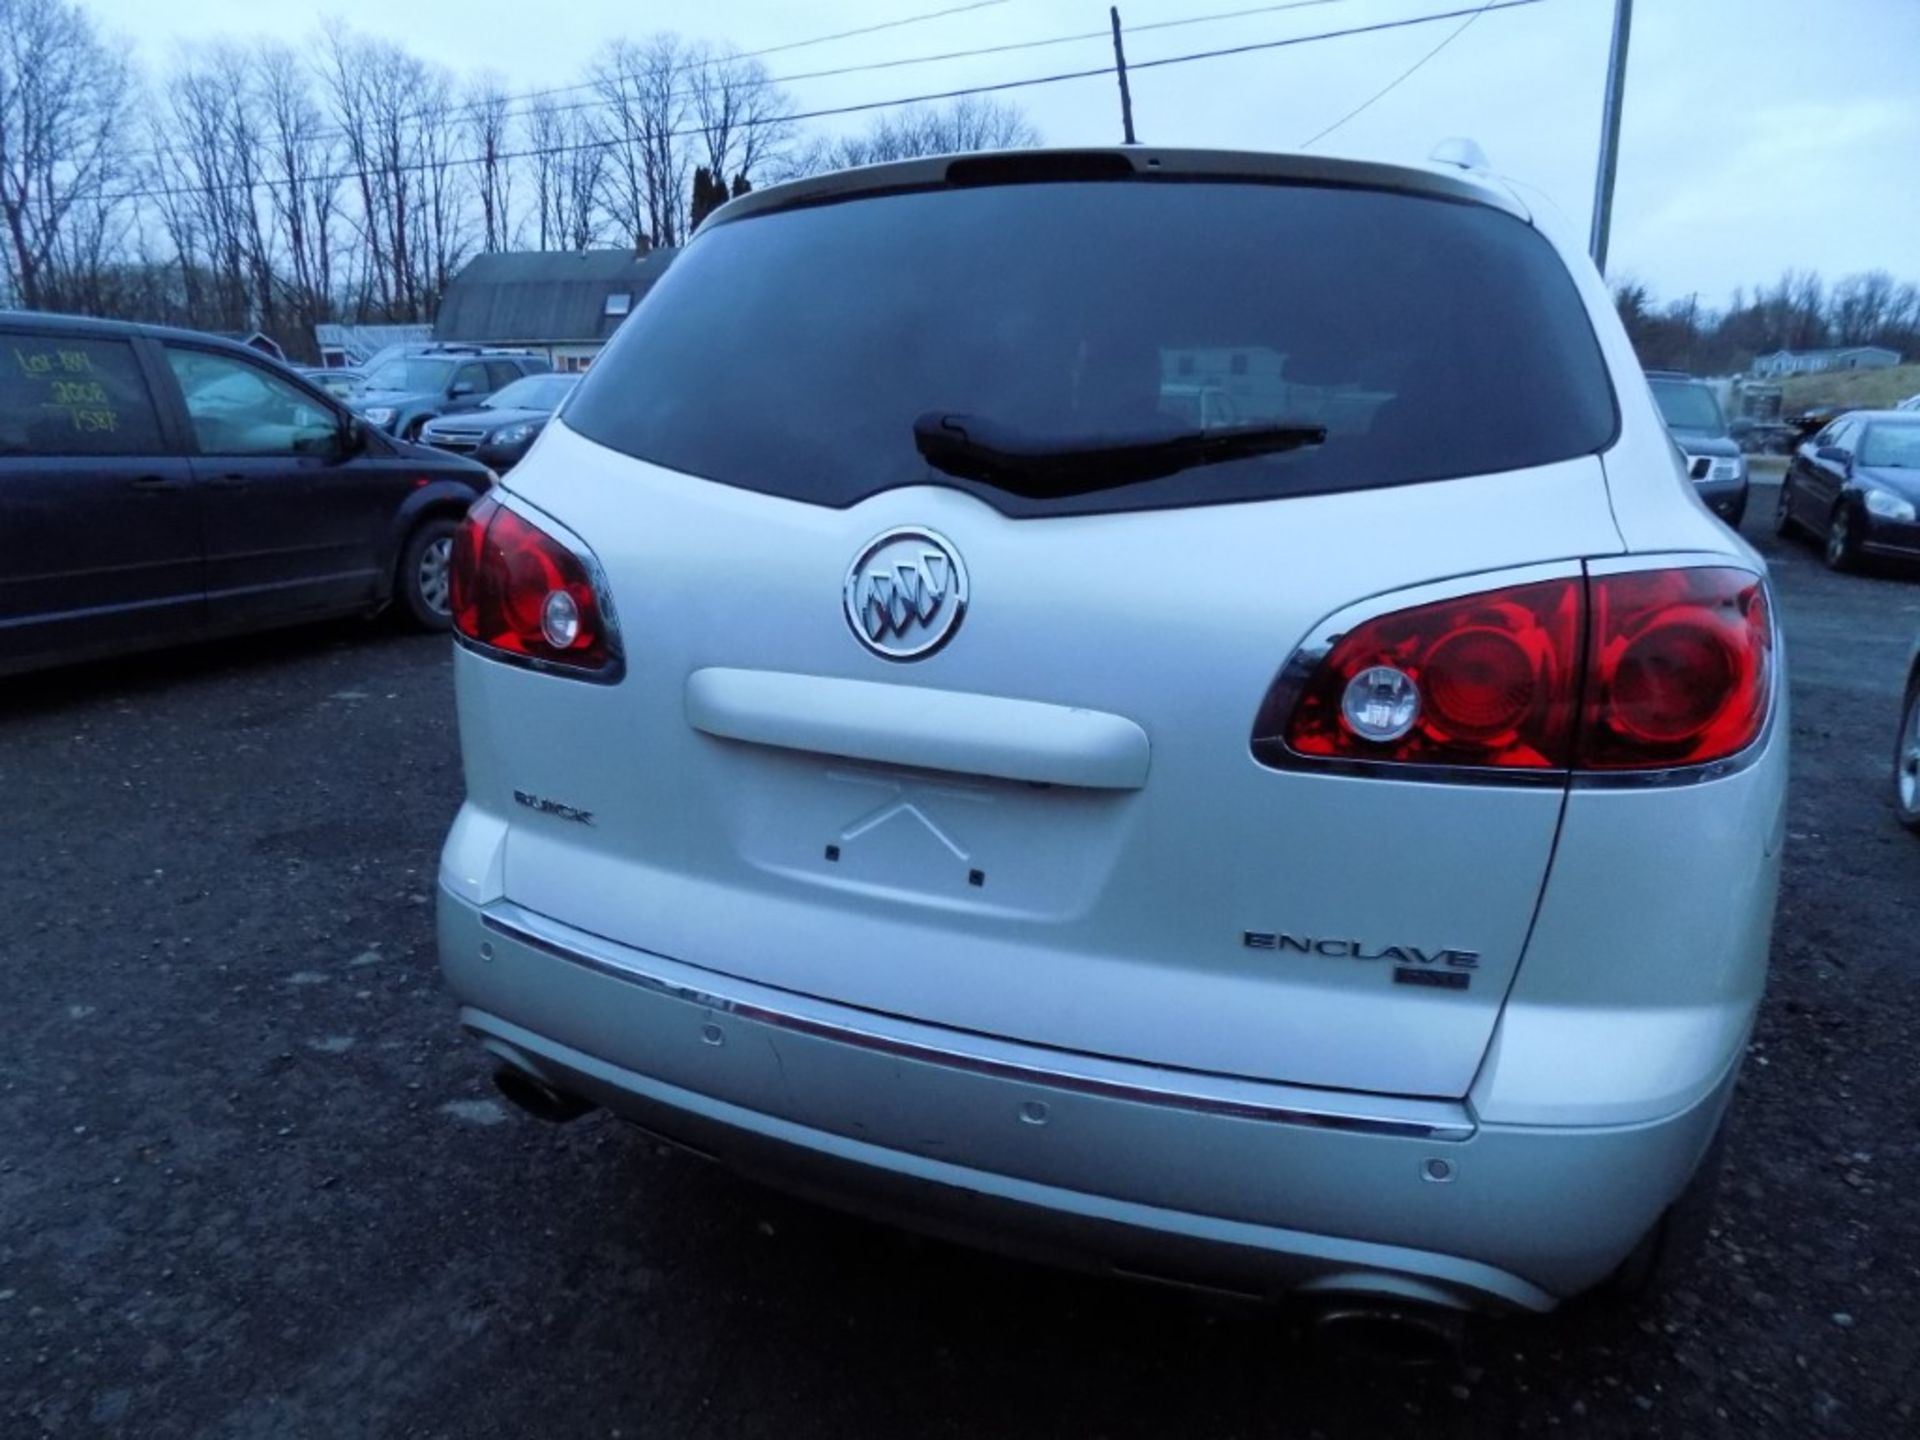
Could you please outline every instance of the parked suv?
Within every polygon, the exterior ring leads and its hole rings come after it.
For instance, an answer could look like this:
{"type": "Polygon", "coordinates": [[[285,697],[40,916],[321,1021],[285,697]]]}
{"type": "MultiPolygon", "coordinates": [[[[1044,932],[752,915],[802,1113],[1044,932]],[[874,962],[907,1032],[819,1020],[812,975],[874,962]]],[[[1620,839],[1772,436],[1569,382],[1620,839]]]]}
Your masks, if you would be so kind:
{"type": "Polygon", "coordinates": [[[436,350],[396,356],[369,370],[352,403],[371,425],[409,440],[418,440],[425,425],[437,417],[477,410],[492,394],[525,376],[548,373],[552,367],[544,358],[525,354],[436,350]]]}
{"type": "Polygon", "coordinates": [[[1749,491],[1748,462],[1730,428],[1712,388],[1695,378],[1674,372],[1649,372],[1648,379],[1657,405],[1685,461],[1687,476],[1705,503],[1737,530],[1744,517],[1749,491]]]}
{"type": "Polygon", "coordinates": [[[1646,1285],[1703,1230],[1728,1102],[1763,986],[1782,838],[1787,746],[1782,662],[1763,562],[1683,491],[1670,441],[1603,283],[1580,247],[1483,172],[1131,147],[914,160],[758,191],[717,211],[617,335],[528,460],[465,520],[455,552],[456,682],[468,794],[442,855],[438,926],[444,972],[511,1099],[554,1118],[597,1104],[747,1172],[944,1233],[1092,1267],[1335,1305],[1543,1310],[1597,1285],[1646,1285]],[[1219,373],[1235,379],[1234,417],[1207,426],[1185,391],[1219,373]]]}
{"type": "Polygon", "coordinates": [[[484,467],[378,436],[317,387],[245,346],[202,334],[102,321],[0,312],[0,674],[223,634],[396,605],[423,626],[447,625],[447,563],[455,523],[488,483],[484,467]]]}

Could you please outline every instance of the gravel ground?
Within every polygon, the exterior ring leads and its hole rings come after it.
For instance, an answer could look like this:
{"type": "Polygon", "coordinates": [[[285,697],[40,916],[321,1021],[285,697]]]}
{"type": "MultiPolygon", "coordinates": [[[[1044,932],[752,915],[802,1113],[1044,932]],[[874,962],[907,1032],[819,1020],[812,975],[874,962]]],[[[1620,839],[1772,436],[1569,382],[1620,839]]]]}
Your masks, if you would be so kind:
{"type": "MultiPolygon", "coordinates": [[[[446,643],[353,624],[16,682],[0,698],[0,792],[11,797],[0,855],[0,998],[0,1435],[194,1436],[1197,1436],[1421,1434],[1884,1436],[1919,1433],[1920,1335],[1911,1306],[1920,1252],[1920,843],[1893,823],[1885,794],[1900,665],[1920,621],[1920,585],[1825,574],[1809,551],[1770,540],[1794,663],[1792,832],[1771,989],[1742,1086],[1719,1228],[1689,1284],[1635,1313],[1580,1307],[1543,1320],[1478,1326],[1457,1373],[1375,1373],[1315,1356],[1284,1319],[989,1259],[827,1213],[756,1189],[594,1118],[556,1130],[508,1113],[493,1099],[481,1057],[458,1038],[434,969],[429,901],[437,846],[459,796],[446,643]]],[[[1763,529],[1772,494],[1758,492],[1748,530],[1763,529]]]]}

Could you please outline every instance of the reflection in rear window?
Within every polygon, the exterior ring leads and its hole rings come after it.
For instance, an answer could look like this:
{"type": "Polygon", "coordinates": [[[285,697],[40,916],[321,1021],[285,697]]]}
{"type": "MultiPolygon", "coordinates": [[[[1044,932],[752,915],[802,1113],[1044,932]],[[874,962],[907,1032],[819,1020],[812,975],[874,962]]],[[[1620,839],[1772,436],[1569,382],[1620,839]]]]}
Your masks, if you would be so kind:
{"type": "Polygon", "coordinates": [[[1576,289],[1550,245],[1522,221],[1482,206],[1375,191],[1272,184],[1146,180],[1021,185],[887,194],[748,218],[704,232],[629,318],[577,394],[565,422],[591,439],[672,470],[804,501],[842,508],[881,490],[932,481],[970,490],[1010,514],[1081,513],[1320,493],[1516,469],[1593,453],[1610,441],[1616,421],[1607,373],[1576,289]],[[1294,422],[1327,427],[1325,445],[1199,468],[1139,484],[1065,499],[1023,499],[931,470],[914,445],[913,422],[928,411],[985,416],[1036,437],[1294,422]]]}

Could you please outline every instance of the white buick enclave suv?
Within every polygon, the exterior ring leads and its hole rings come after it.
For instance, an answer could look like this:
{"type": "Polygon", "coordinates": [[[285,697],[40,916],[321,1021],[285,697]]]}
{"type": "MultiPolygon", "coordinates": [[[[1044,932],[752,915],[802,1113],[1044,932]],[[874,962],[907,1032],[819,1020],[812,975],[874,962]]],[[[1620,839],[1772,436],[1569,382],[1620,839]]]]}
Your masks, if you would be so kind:
{"type": "Polygon", "coordinates": [[[940,1233],[1097,1268],[1252,1292],[1407,1306],[1539,1310],[1600,1285],[1643,1285],[1702,1228],[1730,1095],[1763,985],[1783,829],[1787,734],[1782,656],[1763,563],[1694,496],[1595,268],[1509,187],[1477,170],[1138,148],[913,160],[759,190],[718,210],[621,330],[529,458],[465,520],[452,568],[466,801],[443,851],[438,924],[445,975],[512,1097],[556,1119],[596,1105],[756,1176],[940,1233]]]}

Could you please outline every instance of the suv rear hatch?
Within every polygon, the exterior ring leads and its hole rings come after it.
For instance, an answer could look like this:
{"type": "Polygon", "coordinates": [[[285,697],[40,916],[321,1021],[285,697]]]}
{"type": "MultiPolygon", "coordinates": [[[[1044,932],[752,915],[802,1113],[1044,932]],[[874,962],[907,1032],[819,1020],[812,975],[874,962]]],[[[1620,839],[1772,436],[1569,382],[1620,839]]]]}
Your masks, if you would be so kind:
{"type": "Polygon", "coordinates": [[[1273,770],[1253,758],[1253,720],[1283,663],[1320,622],[1358,601],[1449,577],[1499,573],[1619,549],[1597,456],[1615,431],[1611,393],[1586,314],[1557,256],[1520,217],[1413,177],[1334,185],[1132,159],[1125,179],[986,185],[897,184],[708,226],[625,326],[511,487],[525,515],[570,529],[594,552],[619,615],[626,674],[606,687],[479,663],[460,667],[474,798],[512,817],[504,885],[517,903],[597,934],[723,973],[867,1009],[994,1036],[1171,1067],[1381,1093],[1457,1097],[1470,1086],[1526,938],[1552,853],[1563,789],[1273,770]],[[1324,442],[1106,486],[1097,470],[1068,487],[943,474],[917,453],[913,427],[927,415],[968,415],[1045,443],[1164,434],[1204,419],[1325,429],[1324,442]],[[877,539],[902,528],[935,540],[879,593],[909,633],[916,604],[946,626],[966,589],[959,623],[919,659],[879,654],[848,572],[877,539]],[[1463,988],[1397,983],[1396,953],[1473,955],[1463,988]],[[591,826],[512,804],[513,790],[592,812],[591,826]]]}

